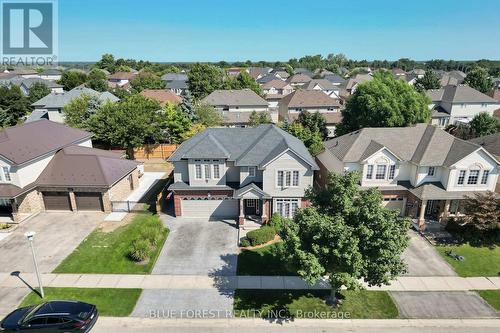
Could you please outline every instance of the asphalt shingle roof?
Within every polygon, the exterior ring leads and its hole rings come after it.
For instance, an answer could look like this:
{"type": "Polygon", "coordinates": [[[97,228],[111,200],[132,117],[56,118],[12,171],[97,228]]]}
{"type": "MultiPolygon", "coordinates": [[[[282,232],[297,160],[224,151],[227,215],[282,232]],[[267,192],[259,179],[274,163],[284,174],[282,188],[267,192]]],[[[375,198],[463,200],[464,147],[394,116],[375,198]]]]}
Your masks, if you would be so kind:
{"type": "Polygon", "coordinates": [[[83,87],[77,87],[67,92],[61,93],[52,93],[48,95],[33,103],[32,106],[40,108],[62,108],[73,99],[81,96],[85,94],[92,96],[96,96],[99,100],[104,102],[108,100],[112,102],[119,101],[119,98],[112,94],[108,92],[103,92],[101,93],[89,88],[83,87]]]}
{"type": "Polygon", "coordinates": [[[317,166],[314,159],[300,140],[275,126],[276,125],[260,125],[254,128],[209,128],[181,144],[171,157],[168,160],[172,162],[190,158],[226,158],[231,161],[235,161],[235,165],[240,166],[257,166],[261,167],[288,149],[292,151],[316,170],[317,166]]]}
{"type": "Polygon", "coordinates": [[[216,90],[214,91],[202,100],[203,103],[214,106],[260,106],[267,107],[268,105],[267,101],[265,100],[250,89],[243,89],[239,90],[216,90]]]}

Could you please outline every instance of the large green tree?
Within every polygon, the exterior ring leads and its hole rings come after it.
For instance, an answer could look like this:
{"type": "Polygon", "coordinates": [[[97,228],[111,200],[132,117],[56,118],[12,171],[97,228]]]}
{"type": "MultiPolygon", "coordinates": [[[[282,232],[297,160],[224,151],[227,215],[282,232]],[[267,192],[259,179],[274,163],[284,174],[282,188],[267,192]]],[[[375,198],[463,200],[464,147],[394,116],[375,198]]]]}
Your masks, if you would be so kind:
{"type": "Polygon", "coordinates": [[[387,284],[406,271],[406,266],[401,257],[409,242],[407,231],[409,227],[409,220],[397,218],[398,213],[383,207],[381,194],[377,189],[363,190],[359,189],[360,173],[352,172],[342,175],[330,174],[325,187],[321,189],[309,189],[306,196],[312,202],[312,207],[299,210],[292,223],[285,223],[280,233],[284,246],[285,257],[298,268],[298,274],[312,284],[326,276],[332,287],[331,301],[336,302],[336,295],[342,286],[352,289],[360,288],[359,280],[363,280],[369,285],[378,285],[387,284]]]}
{"type": "Polygon", "coordinates": [[[223,121],[223,118],[220,112],[216,110],[213,106],[202,104],[198,104],[195,108],[196,121],[206,127],[215,127],[221,125],[223,121]]]}
{"type": "Polygon", "coordinates": [[[63,72],[63,73],[60,80],[59,79],[59,84],[63,85],[64,90],[68,91],[73,89],[74,88],[83,84],[87,81],[87,74],[81,71],[77,70],[70,70],[63,72]]]}
{"type": "Polygon", "coordinates": [[[319,132],[323,140],[327,138],[328,132],[326,125],[326,121],[322,114],[318,112],[311,113],[307,111],[299,112],[299,115],[295,121],[301,124],[304,128],[308,128],[311,132],[319,132]]]}
{"type": "Polygon", "coordinates": [[[142,90],[149,89],[164,89],[165,87],[165,82],[159,77],[153,74],[146,73],[142,73],[144,74],[139,75],[132,80],[130,82],[131,87],[137,92],[141,92],[142,90]]]}
{"type": "Polygon", "coordinates": [[[188,118],[192,121],[196,120],[196,115],[194,103],[193,98],[189,90],[185,90],[182,94],[182,103],[180,104],[180,108],[183,113],[187,115],[188,118]]]}
{"type": "Polygon", "coordinates": [[[111,54],[104,54],[98,62],[96,62],[95,67],[97,68],[106,70],[110,72],[110,73],[114,73],[116,65],[114,56],[111,54]]]}
{"type": "Polygon", "coordinates": [[[260,126],[258,125],[264,124],[268,124],[272,123],[272,120],[270,116],[267,112],[260,112],[252,111],[252,112],[249,117],[249,125],[253,127],[260,126]]]}
{"type": "Polygon", "coordinates": [[[28,98],[22,93],[21,89],[17,86],[4,85],[0,85],[0,127],[6,127],[15,125],[30,111],[28,98]]]}
{"type": "Polygon", "coordinates": [[[50,94],[51,90],[45,83],[41,82],[36,82],[30,87],[28,95],[28,100],[30,104],[31,104],[50,94]]]}
{"type": "Polygon", "coordinates": [[[489,92],[493,87],[493,82],[491,79],[487,70],[481,67],[476,67],[468,72],[466,77],[464,83],[468,84],[471,87],[483,93],[489,92]]]}
{"type": "Polygon", "coordinates": [[[437,89],[441,88],[441,86],[440,81],[438,77],[433,71],[429,70],[425,72],[424,76],[421,77],[416,79],[414,86],[419,92],[423,92],[430,89],[437,89]]]}
{"type": "Polygon", "coordinates": [[[292,135],[296,137],[301,140],[308,149],[311,155],[315,156],[320,153],[323,149],[323,142],[321,134],[319,131],[312,131],[308,128],[303,126],[297,122],[293,122],[292,124],[288,124],[282,128],[292,135]]]}
{"type": "Polygon", "coordinates": [[[90,88],[97,91],[102,92],[106,91],[108,87],[105,73],[100,69],[96,68],[93,68],[90,72],[88,76],[86,85],[90,88]]]}
{"type": "Polygon", "coordinates": [[[98,98],[94,96],[84,94],[79,97],[73,99],[65,106],[63,110],[65,117],[65,123],[72,127],[85,129],[92,130],[89,123],[89,119],[99,111],[102,105],[98,98]]]}
{"type": "Polygon", "coordinates": [[[375,73],[373,80],[359,84],[354,94],[347,100],[346,107],[342,112],[343,118],[336,131],[341,135],[365,127],[402,127],[411,125],[417,123],[428,122],[430,118],[430,111],[428,107],[430,100],[425,96],[414,89],[403,80],[397,80],[389,73],[375,73]]]}
{"type": "Polygon", "coordinates": [[[223,88],[223,71],[218,67],[212,65],[206,64],[197,63],[193,65],[188,73],[188,87],[191,93],[194,97],[198,99],[202,99],[215,90],[223,88]]]}
{"type": "Polygon", "coordinates": [[[249,75],[246,71],[241,71],[236,77],[226,80],[224,84],[225,89],[245,89],[245,88],[253,90],[256,93],[261,96],[265,96],[260,86],[254,78],[249,75]]]}
{"type": "Polygon", "coordinates": [[[496,118],[492,116],[485,112],[483,112],[474,116],[470,123],[469,123],[472,134],[474,137],[478,137],[493,134],[500,132],[500,121],[496,118]]]}

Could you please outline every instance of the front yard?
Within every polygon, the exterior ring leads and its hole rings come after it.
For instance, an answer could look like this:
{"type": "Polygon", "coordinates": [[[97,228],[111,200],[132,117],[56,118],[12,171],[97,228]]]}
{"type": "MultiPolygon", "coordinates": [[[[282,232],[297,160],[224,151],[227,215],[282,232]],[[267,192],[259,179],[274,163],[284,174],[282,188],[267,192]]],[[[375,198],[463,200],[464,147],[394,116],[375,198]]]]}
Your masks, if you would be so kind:
{"type": "Polygon", "coordinates": [[[52,300],[76,300],[96,305],[100,315],[104,316],[123,317],[128,316],[132,312],[141,293],[141,289],[118,289],[96,288],[44,288],[45,298],[41,299],[37,293],[32,292],[24,298],[20,306],[25,306],[38,304],[52,300]]]}
{"type": "Polygon", "coordinates": [[[295,271],[291,267],[287,267],[280,254],[281,243],[276,243],[252,250],[243,250],[238,256],[237,271],[237,275],[296,275],[295,271]]]}
{"type": "Polygon", "coordinates": [[[479,295],[485,300],[494,308],[498,311],[500,311],[500,290],[481,290],[483,291],[478,291],[479,295]]]}
{"type": "Polygon", "coordinates": [[[168,229],[164,228],[162,223],[157,215],[145,211],[134,216],[130,222],[112,231],[108,231],[100,229],[94,230],[54,271],[54,273],[77,273],[126,274],[146,274],[150,273],[163,246],[168,234],[168,229]],[[138,239],[142,240],[151,236],[156,237],[155,241],[156,243],[149,251],[149,259],[142,262],[135,262],[129,256],[132,244],[138,239]],[[151,235],[153,230],[157,230],[157,236],[151,235]]]}
{"type": "Polygon", "coordinates": [[[389,294],[384,291],[342,291],[342,304],[338,307],[333,307],[325,303],[325,299],[331,291],[324,290],[236,290],[234,301],[234,312],[236,317],[250,317],[257,316],[265,318],[286,317],[290,317],[306,319],[344,319],[354,318],[365,319],[389,319],[398,317],[398,311],[389,294]]]}
{"type": "Polygon", "coordinates": [[[487,247],[474,247],[468,244],[462,244],[464,245],[448,246],[437,246],[436,249],[445,260],[452,266],[459,276],[466,277],[475,277],[479,276],[492,277],[500,276],[500,247],[496,246],[491,248],[487,247]],[[448,250],[465,258],[463,261],[459,261],[447,255],[448,250]]]}

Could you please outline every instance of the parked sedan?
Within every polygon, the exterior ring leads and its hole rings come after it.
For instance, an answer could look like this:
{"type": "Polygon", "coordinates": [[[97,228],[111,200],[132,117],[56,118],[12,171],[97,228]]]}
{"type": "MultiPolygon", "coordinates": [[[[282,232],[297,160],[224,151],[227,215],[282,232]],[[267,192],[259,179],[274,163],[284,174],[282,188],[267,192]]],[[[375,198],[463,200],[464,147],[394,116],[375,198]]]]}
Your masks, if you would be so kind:
{"type": "Polygon", "coordinates": [[[96,306],[94,305],[76,301],[50,301],[39,305],[20,308],[7,315],[0,323],[0,332],[36,332],[53,333],[68,332],[80,332],[85,333],[91,330],[98,318],[98,312],[96,306]]]}

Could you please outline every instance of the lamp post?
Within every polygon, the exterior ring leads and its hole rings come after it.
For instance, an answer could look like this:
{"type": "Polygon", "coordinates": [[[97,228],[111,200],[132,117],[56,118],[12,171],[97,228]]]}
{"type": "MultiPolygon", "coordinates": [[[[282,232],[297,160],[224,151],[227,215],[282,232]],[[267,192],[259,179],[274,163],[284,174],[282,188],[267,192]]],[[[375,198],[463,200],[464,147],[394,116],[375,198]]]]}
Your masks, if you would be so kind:
{"type": "Polygon", "coordinates": [[[40,290],[40,294],[43,299],[44,297],[44,291],[43,289],[41,277],[39,271],[37,262],[34,248],[33,243],[34,237],[36,233],[33,231],[29,231],[31,232],[27,232],[24,234],[28,241],[30,245],[33,260],[39,286],[40,290]]]}

